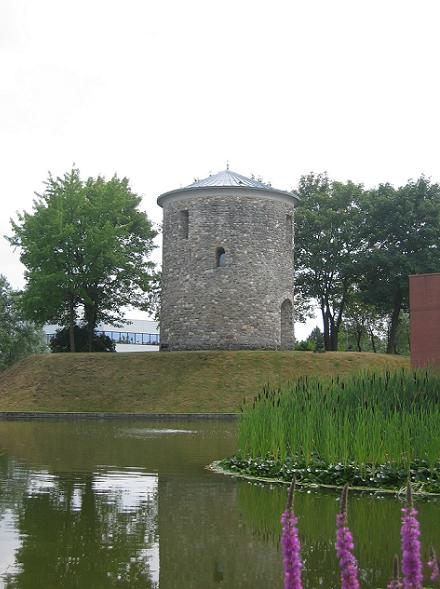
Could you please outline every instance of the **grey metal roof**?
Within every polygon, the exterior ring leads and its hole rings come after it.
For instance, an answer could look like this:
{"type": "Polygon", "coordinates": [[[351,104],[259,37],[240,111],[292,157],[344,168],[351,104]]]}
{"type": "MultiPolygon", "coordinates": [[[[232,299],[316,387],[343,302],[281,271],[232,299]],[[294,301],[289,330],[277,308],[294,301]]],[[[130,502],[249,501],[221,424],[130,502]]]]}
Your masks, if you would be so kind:
{"type": "Polygon", "coordinates": [[[198,180],[186,187],[187,188],[207,187],[230,186],[243,186],[255,188],[271,190],[271,186],[255,179],[256,178],[249,178],[227,169],[209,177],[201,180],[198,180]]]}
{"type": "Polygon", "coordinates": [[[270,184],[266,184],[254,178],[249,178],[228,169],[226,169],[201,180],[197,180],[188,186],[167,192],[159,196],[157,202],[161,206],[164,197],[172,194],[185,192],[200,189],[212,187],[224,187],[247,188],[272,192],[286,196],[298,200],[298,196],[294,193],[273,188],[270,184]]]}

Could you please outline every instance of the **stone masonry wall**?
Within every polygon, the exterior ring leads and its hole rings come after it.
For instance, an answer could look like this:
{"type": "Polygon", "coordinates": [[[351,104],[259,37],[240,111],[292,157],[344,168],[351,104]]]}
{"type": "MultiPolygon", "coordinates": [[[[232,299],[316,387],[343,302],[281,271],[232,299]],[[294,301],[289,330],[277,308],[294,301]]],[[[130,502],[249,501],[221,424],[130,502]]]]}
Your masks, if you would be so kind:
{"type": "MultiPolygon", "coordinates": [[[[178,198],[163,202],[164,213],[163,234],[163,281],[161,323],[161,344],[170,350],[230,349],[279,349],[281,345],[281,305],[286,299],[293,303],[293,232],[286,215],[293,216],[293,204],[286,198],[277,198],[260,190],[207,188],[202,191],[181,193],[178,198]],[[224,247],[226,258],[225,267],[216,267],[216,251],[224,247]]],[[[294,341],[292,324],[287,337],[284,326],[283,347],[292,348],[294,341]]]]}

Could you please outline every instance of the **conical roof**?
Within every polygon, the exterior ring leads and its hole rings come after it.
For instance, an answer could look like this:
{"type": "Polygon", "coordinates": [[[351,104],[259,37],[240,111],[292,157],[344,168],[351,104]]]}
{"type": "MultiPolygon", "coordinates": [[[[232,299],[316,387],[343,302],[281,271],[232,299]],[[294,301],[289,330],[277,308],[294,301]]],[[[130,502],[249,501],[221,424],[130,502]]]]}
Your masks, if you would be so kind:
{"type": "Polygon", "coordinates": [[[296,201],[298,200],[297,196],[293,193],[285,191],[274,189],[270,184],[266,184],[254,178],[249,178],[228,169],[226,169],[201,180],[197,180],[188,186],[167,192],[159,196],[157,200],[158,204],[162,207],[162,202],[165,197],[185,192],[195,191],[212,187],[224,188],[228,187],[252,189],[273,193],[290,197],[296,201]]]}
{"type": "Polygon", "coordinates": [[[256,178],[249,178],[228,169],[219,172],[215,175],[211,175],[207,178],[201,180],[197,180],[186,188],[229,186],[244,186],[262,189],[271,189],[271,186],[255,179],[256,178]]]}

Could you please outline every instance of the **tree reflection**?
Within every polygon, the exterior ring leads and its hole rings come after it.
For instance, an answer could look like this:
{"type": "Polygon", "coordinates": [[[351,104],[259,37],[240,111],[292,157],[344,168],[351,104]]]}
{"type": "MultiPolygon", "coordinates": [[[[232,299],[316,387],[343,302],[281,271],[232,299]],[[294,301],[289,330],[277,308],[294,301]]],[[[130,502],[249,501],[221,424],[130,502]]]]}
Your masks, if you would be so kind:
{"type": "MultiPolygon", "coordinates": [[[[381,497],[377,494],[368,494],[352,493],[349,498],[350,528],[354,535],[355,549],[364,585],[370,587],[386,587],[392,565],[393,556],[400,553],[400,529],[401,503],[392,496],[381,497]]],[[[297,489],[295,496],[295,512],[300,520],[298,526],[304,564],[303,587],[339,587],[339,573],[335,552],[335,520],[338,507],[338,492],[330,491],[308,492],[304,489],[297,489]]],[[[268,485],[242,484],[239,488],[239,504],[247,524],[255,534],[270,544],[279,542],[281,529],[280,522],[280,515],[285,508],[288,487],[282,485],[269,490],[268,485]]],[[[422,526],[422,546],[426,547],[438,544],[438,500],[434,498],[430,501],[420,500],[417,506],[422,526]]]]}
{"type": "Polygon", "coordinates": [[[5,589],[69,588],[96,589],[118,587],[153,589],[158,586],[155,577],[154,560],[158,561],[158,548],[157,525],[157,482],[155,476],[136,473],[135,477],[131,476],[121,479],[122,485],[115,485],[112,473],[74,474],[56,474],[47,479],[48,487],[41,489],[31,489],[23,495],[15,510],[21,543],[16,555],[17,571],[3,576],[5,589]],[[144,491],[139,491],[141,482],[145,482],[144,491]],[[130,484],[136,479],[135,490],[130,484]]]}

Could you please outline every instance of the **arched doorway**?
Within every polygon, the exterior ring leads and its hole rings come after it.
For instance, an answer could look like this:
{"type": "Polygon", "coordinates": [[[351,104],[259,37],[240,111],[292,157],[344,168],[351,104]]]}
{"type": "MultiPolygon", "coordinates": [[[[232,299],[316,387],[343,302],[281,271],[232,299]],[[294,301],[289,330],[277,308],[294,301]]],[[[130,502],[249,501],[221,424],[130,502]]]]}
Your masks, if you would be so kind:
{"type": "Polygon", "coordinates": [[[291,349],[293,346],[293,313],[292,302],[288,299],[283,301],[281,308],[281,340],[280,344],[282,349],[291,349]]]}

